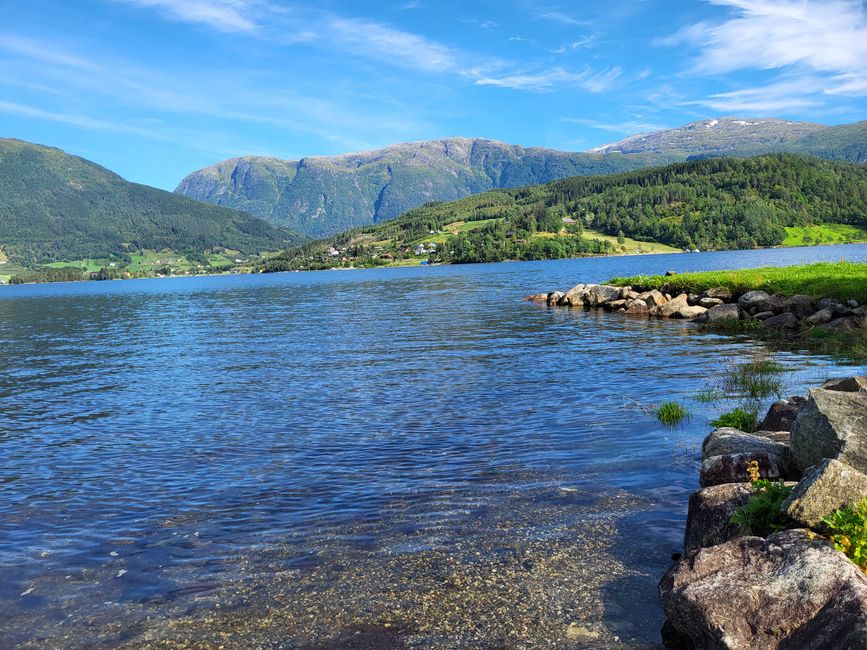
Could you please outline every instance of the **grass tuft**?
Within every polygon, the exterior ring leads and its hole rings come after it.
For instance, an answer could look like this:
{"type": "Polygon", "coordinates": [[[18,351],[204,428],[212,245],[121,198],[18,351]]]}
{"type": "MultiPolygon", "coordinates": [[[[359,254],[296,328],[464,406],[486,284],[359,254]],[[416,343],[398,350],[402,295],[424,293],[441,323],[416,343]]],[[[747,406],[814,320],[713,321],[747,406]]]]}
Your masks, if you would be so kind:
{"type": "Polygon", "coordinates": [[[653,413],[657,420],[664,425],[672,427],[677,425],[690,417],[690,413],[684,406],[677,402],[673,401],[669,401],[658,405],[653,409],[653,413]]]}

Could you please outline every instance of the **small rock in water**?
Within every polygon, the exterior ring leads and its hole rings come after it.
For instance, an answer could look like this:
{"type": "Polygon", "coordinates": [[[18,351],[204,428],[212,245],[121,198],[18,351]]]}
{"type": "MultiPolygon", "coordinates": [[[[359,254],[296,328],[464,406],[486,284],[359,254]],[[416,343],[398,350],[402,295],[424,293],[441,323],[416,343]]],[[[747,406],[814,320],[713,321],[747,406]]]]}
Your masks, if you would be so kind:
{"type": "Polygon", "coordinates": [[[108,554],[112,557],[118,557],[119,555],[120,554],[116,551],[112,551],[108,554]]]}
{"type": "Polygon", "coordinates": [[[122,569],[118,571],[118,572],[116,575],[117,578],[119,578],[126,574],[128,570],[122,569]]]}
{"type": "Polygon", "coordinates": [[[20,594],[21,597],[26,596],[32,593],[35,589],[36,588],[32,586],[20,594]]]}

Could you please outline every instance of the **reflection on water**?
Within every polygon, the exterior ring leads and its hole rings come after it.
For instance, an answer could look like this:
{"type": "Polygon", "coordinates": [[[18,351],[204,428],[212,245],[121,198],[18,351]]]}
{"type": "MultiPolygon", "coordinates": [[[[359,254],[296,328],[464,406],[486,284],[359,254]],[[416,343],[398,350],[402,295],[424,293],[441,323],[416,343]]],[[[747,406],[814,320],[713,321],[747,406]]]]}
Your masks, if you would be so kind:
{"type": "MultiPolygon", "coordinates": [[[[516,642],[543,647],[655,642],[660,618],[654,586],[681,538],[686,497],[696,484],[697,448],[719,406],[690,403],[694,418],[681,430],[667,431],[645,416],[641,407],[667,399],[689,400],[727,357],[761,351],[760,343],[697,333],[690,324],[632,320],[609,314],[548,310],[519,301],[527,293],[626,274],[795,262],[817,257],[867,259],[867,246],[355,272],[248,276],[2,288],[0,296],[0,618],[0,645],[85,647],[198,639],[259,646],[309,643],[446,646],[516,642]]],[[[793,392],[834,372],[831,360],[790,351],[777,355],[792,371],[786,379],[793,392]]]]}

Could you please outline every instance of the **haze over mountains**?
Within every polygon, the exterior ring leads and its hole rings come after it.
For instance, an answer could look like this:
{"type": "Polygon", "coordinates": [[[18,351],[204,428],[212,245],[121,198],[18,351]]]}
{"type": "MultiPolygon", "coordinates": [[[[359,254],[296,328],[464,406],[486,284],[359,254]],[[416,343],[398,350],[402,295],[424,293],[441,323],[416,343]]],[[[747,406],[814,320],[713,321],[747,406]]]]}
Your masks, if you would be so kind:
{"type": "Polygon", "coordinates": [[[528,148],[480,138],[455,138],[399,144],[373,151],[292,161],[253,156],[229,159],[189,174],[175,191],[195,199],[248,212],[258,217],[314,237],[326,236],[354,227],[380,223],[428,202],[453,200],[488,190],[544,183],[571,176],[620,172],[707,156],[730,155],[745,156],[771,152],[793,152],[855,162],[867,162],[867,122],[831,127],[812,123],[762,118],[719,118],[692,123],[679,128],[635,136],[585,152],[565,152],[540,148],[528,148]]]}

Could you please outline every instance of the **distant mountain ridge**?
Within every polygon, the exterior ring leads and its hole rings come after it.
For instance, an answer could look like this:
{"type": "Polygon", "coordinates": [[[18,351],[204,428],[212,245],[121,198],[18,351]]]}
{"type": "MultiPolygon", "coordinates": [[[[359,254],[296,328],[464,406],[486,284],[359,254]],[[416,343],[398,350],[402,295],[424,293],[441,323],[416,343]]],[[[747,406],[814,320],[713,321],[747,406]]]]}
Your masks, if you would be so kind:
{"type": "Polygon", "coordinates": [[[432,201],[453,200],[491,189],[516,187],[547,182],[569,176],[619,172],[672,161],[668,155],[622,156],[564,152],[540,148],[528,148],[480,138],[448,138],[437,140],[397,144],[378,150],[327,157],[314,157],[293,161],[251,156],[226,160],[192,173],[181,181],[176,192],[192,198],[245,211],[267,220],[313,236],[322,236],[391,219],[411,209],[432,201]]]}
{"type": "Polygon", "coordinates": [[[17,140],[0,138],[0,248],[11,261],[27,266],[55,261],[121,256],[131,251],[145,249],[168,249],[201,253],[217,247],[250,253],[280,249],[303,240],[299,235],[244,213],[203,203],[169,192],[129,182],[101,166],[58,149],[17,140]]]}
{"type": "Polygon", "coordinates": [[[766,118],[723,117],[647,134],[641,134],[585,152],[568,152],[509,144],[482,138],[454,138],[398,144],[377,150],[326,157],[303,158],[296,161],[251,156],[229,159],[194,172],[183,179],[175,192],[209,203],[234,208],[314,237],[327,236],[351,228],[380,223],[429,202],[454,200],[483,191],[544,183],[569,177],[622,172],[696,158],[723,155],[747,156],[778,152],[804,153],[825,158],[867,163],[867,121],[833,127],[818,124],[766,118]]]}

